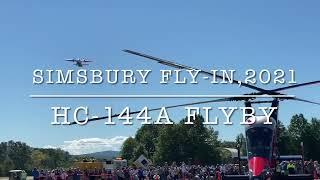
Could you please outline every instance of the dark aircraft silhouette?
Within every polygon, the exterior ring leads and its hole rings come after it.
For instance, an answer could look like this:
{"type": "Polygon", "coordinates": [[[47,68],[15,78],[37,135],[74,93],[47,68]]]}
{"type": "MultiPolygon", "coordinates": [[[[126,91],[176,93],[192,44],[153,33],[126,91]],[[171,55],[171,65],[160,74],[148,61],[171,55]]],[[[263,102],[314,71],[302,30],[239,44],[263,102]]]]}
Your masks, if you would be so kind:
{"type": "Polygon", "coordinates": [[[84,58],[74,58],[72,59],[66,59],[66,61],[73,62],[76,64],[73,64],[79,67],[82,67],[86,65],[90,65],[88,63],[93,61],[87,60],[84,58]]]}

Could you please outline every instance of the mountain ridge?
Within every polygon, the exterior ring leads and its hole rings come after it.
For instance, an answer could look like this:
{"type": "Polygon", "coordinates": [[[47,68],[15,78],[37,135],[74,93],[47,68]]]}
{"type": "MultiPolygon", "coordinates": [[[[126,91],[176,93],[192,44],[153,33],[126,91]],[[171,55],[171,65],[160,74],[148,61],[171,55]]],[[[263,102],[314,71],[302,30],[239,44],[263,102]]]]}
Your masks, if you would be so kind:
{"type": "Polygon", "coordinates": [[[98,159],[113,159],[119,156],[120,152],[121,151],[106,150],[108,151],[101,151],[97,152],[89,153],[78,155],[76,156],[84,157],[88,157],[98,159]]]}

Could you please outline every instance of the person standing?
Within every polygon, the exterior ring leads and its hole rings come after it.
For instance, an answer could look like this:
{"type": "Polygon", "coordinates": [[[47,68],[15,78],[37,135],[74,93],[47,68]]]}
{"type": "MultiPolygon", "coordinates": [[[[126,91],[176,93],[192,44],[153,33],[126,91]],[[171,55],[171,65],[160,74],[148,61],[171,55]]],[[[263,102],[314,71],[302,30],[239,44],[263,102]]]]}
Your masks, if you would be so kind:
{"type": "Polygon", "coordinates": [[[37,168],[34,168],[32,172],[33,179],[35,180],[39,180],[40,174],[40,173],[37,168]]]}
{"type": "Polygon", "coordinates": [[[289,174],[295,174],[295,163],[294,165],[293,161],[290,161],[287,166],[287,169],[289,174]]]}

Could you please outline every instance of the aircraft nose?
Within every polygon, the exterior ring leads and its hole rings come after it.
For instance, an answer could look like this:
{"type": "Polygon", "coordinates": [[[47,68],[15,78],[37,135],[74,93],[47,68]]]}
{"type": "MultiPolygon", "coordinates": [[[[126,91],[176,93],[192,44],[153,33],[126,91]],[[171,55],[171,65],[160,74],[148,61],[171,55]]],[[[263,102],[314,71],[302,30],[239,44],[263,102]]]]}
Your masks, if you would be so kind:
{"type": "Polygon", "coordinates": [[[270,167],[268,159],[261,157],[251,157],[253,158],[249,159],[249,168],[252,173],[253,176],[257,176],[261,175],[261,174],[266,168],[270,167]]]}

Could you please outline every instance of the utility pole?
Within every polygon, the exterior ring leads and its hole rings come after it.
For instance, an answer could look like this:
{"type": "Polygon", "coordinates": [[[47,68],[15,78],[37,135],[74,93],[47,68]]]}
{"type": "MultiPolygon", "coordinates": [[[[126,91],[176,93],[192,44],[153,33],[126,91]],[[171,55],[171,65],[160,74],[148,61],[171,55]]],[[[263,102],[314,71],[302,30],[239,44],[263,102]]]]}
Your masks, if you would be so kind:
{"type": "Polygon", "coordinates": [[[302,166],[303,174],[305,172],[304,161],[305,161],[304,156],[304,143],[302,142],[300,143],[301,147],[302,161],[302,166]]]}
{"type": "Polygon", "coordinates": [[[238,157],[239,171],[239,176],[241,173],[241,164],[240,151],[240,144],[237,144],[237,149],[238,157]]]}

